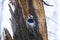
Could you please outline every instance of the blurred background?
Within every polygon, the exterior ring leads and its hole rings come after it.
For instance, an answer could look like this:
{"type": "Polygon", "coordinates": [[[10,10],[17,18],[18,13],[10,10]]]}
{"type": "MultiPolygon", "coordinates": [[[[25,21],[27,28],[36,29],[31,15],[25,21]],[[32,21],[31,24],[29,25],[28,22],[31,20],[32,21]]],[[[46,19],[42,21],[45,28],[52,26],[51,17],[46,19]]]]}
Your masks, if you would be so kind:
{"type": "MultiPolygon", "coordinates": [[[[46,19],[47,26],[48,38],[50,40],[60,40],[60,0],[44,0],[45,2],[51,5],[54,5],[52,6],[46,6],[45,4],[43,5],[44,7],[46,19]]],[[[13,34],[10,22],[9,18],[11,17],[9,10],[8,4],[9,2],[9,0],[0,0],[0,40],[2,36],[1,37],[3,30],[4,27],[7,28],[11,35],[12,37],[13,35],[13,34]]]]}
{"type": "Polygon", "coordinates": [[[4,0],[0,0],[0,40],[1,40],[1,26],[2,18],[3,6],[4,0]]]}

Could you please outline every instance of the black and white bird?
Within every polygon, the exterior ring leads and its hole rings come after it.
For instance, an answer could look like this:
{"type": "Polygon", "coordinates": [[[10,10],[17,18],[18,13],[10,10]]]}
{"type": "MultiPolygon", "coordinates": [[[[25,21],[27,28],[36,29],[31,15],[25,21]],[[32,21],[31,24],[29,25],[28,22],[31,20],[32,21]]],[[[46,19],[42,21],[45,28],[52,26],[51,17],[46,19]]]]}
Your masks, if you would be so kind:
{"type": "Polygon", "coordinates": [[[36,27],[36,23],[32,15],[29,15],[26,21],[26,25],[28,30],[29,30],[30,33],[34,34],[34,28],[36,27]]]}

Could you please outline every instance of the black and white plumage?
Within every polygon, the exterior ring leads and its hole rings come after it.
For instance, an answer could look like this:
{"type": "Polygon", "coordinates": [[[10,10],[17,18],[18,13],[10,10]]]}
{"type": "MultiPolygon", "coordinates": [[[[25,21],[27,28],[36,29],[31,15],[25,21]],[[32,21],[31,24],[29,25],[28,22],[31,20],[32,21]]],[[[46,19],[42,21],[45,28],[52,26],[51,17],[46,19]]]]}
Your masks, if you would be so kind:
{"type": "Polygon", "coordinates": [[[34,28],[36,27],[36,23],[32,15],[29,15],[26,21],[26,25],[28,30],[29,30],[30,33],[34,34],[34,28]]]}

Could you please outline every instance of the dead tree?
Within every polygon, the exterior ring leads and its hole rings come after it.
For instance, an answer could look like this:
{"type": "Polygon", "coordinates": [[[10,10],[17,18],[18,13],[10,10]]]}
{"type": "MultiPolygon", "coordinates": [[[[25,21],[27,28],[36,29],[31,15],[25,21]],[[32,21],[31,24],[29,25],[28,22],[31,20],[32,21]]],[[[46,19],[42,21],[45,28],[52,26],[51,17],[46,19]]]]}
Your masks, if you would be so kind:
{"type": "Polygon", "coordinates": [[[11,19],[11,23],[13,30],[14,35],[13,40],[48,40],[47,33],[46,21],[44,12],[44,8],[42,2],[42,0],[10,0],[10,2],[15,8],[15,9],[14,13],[9,3],[9,6],[11,14],[12,15],[10,21],[11,19]],[[36,24],[34,25],[36,25],[34,29],[34,34],[30,33],[26,26],[28,25],[26,25],[26,21],[27,19],[29,14],[33,16],[33,20],[34,19],[36,24]]]}

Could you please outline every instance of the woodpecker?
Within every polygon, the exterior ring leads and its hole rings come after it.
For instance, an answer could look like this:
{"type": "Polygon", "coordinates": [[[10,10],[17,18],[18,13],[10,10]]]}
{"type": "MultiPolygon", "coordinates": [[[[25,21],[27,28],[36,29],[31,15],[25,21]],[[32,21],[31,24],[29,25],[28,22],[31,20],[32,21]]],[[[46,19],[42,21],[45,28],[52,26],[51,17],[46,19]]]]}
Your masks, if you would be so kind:
{"type": "Polygon", "coordinates": [[[36,27],[36,23],[32,15],[29,15],[26,21],[26,24],[27,28],[31,34],[34,34],[34,28],[36,27]]]}

